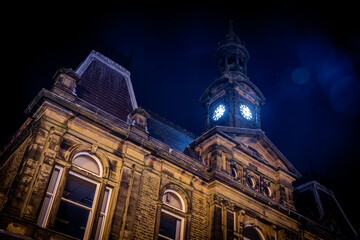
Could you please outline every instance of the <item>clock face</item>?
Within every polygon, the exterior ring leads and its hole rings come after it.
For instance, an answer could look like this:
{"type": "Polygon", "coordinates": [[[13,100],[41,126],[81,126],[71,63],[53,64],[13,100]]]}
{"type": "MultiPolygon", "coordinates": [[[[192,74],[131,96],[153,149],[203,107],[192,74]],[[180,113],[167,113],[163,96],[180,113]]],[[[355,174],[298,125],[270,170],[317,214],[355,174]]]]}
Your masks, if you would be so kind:
{"type": "Polygon", "coordinates": [[[212,118],[215,121],[219,120],[224,114],[225,110],[225,106],[221,104],[218,106],[217,106],[213,113],[212,118]]]}
{"type": "Polygon", "coordinates": [[[243,117],[247,120],[251,120],[253,117],[252,113],[248,106],[247,106],[243,104],[241,105],[240,106],[240,112],[243,117]]]}

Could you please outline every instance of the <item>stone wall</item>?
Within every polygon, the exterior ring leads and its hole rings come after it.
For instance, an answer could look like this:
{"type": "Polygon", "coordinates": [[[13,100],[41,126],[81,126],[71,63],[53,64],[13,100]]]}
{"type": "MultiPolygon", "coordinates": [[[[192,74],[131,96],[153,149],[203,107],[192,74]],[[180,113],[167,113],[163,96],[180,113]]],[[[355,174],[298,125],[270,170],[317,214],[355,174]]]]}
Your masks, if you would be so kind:
{"type": "Polygon", "coordinates": [[[141,182],[139,196],[139,200],[136,207],[136,212],[135,216],[134,229],[132,239],[152,239],[155,231],[154,227],[155,227],[156,216],[158,204],[160,181],[160,177],[151,172],[146,170],[142,173],[141,182]]]}
{"type": "MultiPolygon", "coordinates": [[[[186,156],[184,161],[180,158],[183,154],[176,151],[164,151],[163,145],[156,145],[140,135],[132,136],[131,128],[122,128],[115,124],[100,120],[89,113],[84,116],[51,103],[45,103],[38,111],[37,116],[25,139],[8,155],[1,167],[0,204],[0,229],[37,239],[73,239],[65,235],[51,230],[51,224],[43,228],[37,225],[41,208],[54,166],[61,165],[66,173],[72,168],[72,160],[75,154],[81,151],[96,155],[101,160],[104,170],[103,177],[87,175],[102,186],[103,192],[99,193],[98,200],[102,199],[105,185],[112,188],[112,195],[104,233],[104,239],[156,239],[159,230],[161,209],[165,206],[162,202],[162,195],[167,188],[175,189],[185,201],[186,208],[182,216],[184,220],[184,239],[225,239],[229,236],[241,237],[242,229],[248,226],[256,227],[266,238],[273,238],[277,232],[278,236],[292,236],[302,234],[300,218],[293,209],[263,194],[260,187],[261,177],[257,178],[259,183],[253,188],[246,185],[246,179],[241,179],[251,166],[239,167],[239,175],[236,179],[231,174],[231,168],[234,164],[234,160],[231,156],[232,150],[225,151],[223,146],[229,145],[226,139],[215,138],[202,147],[207,158],[208,166],[186,156]],[[228,222],[236,224],[236,229],[230,230],[228,222]],[[210,151],[215,142],[219,146],[210,151]]],[[[59,192],[54,201],[54,209],[59,206],[66,179],[65,173],[60,182],[59,192]]],[[[91,222],[90,238],[94,238],[99,214],[99,205],[91,222]]],[[[289,203],[292,192],[279,191],[279,198],[289,203]]],[[[291,187],[291,182],[285,182],[289,178],[285,175],[278,178],[291,187]]],[[[49,218],[54,222],[57,213],[52,211],[49,218]]],[[[254,175],[261,172],[253,169],[254,175]]]]}

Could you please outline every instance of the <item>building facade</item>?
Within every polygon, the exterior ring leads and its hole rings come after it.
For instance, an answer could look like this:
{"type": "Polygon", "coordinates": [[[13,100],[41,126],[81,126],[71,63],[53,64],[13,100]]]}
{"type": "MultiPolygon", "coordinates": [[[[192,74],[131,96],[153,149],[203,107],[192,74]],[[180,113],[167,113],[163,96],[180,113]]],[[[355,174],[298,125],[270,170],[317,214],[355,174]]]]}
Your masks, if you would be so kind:
{"type": "Polygon", "coordinates": [[[42,89],[26,110],[29,117],[1,154],[0,181],[0,238],[7,239],[212,239],[336,239],[347,238],[334,232],[331,228],[298,212],[295,206],[293,195],[293,182],[302,176],[267,137],[261,129],[261,107],[266,100],[260,90],[248,79],[246,66],[250,55],[231,28],[215,54],[217,66],[217,78],[204,92],[200,100],[205,109],[205,132],[200,136],[195,136],[157,115],[139,107],[133,90],[129,71],[109,58],[94,50],[76,70],[61,68],[54,76],[54,84],[51,90],[42,89]]]}

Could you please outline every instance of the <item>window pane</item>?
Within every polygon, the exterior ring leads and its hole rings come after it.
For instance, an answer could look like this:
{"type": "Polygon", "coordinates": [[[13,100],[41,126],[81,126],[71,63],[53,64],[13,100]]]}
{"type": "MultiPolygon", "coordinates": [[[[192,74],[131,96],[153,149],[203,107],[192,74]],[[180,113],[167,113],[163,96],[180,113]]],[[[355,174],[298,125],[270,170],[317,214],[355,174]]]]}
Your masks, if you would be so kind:
{"type": "Polygon", "coordinates": [[[110,194],[111,190],[108,188],[106,188],[104,195],[104,196],[101,209],[100,215],[96,232],[96,236],[95,239],[101,239],[103,233],[103,229],[105,224],[106,214],[106,209],[109,202],[110,194]]]}
{"type": "Polygon", "coordinates": [[[161,218],[160,225],[159,234],[163,236],[171,239],[175,239],[176,235],[177,226],[178,224],[178,230],[181,223],[181,220],[177,218],[176,217],[163,212],[161,214],[161,218]]]}
{"type": "Polygon", "coordinates": [[[38,224],[41,225],[44,223],[44,219],[46,214],[48,210],[49,204],[51,198],[50,196],[46,196],[44,199],[43,205],[39,218],[38,224]]]}
{"type": "Polygon", "coordinates": [[[90,182],[84,179],[78,177],[71,174],[69,174],[65,187],[63,194],[63,198],[65,198],[79,203],[83,205],[91,208],[94,198],[96,188],[96,184],[90,182]]]}
{"type": "Polygon", "coordinates": [[[57,213],[54,225],[54,231],[58,231],[76,238],[82,239],[84,235],[89,214],[89,211],[83,208],[67,202],[62,200],[60,203],[59,209],[57,213]]]}
{"type": "Polygon", "coordinates": [[[101,209],[101,213],[105,213],[107,204],[108,203],[109,193],[110,191],[107,189],[106,188],[104,195],[103,201],[101,209]]]}
{"type": "Polygon", "coordinates": [[[94,174],[100,175],[100,169],[97,162],[94,159],[87,155],[79,155],[73,160],[73,164],[91,172],[96,173],[94,174]]]}
{"type": "Polygon", "coordinates": [[[229,211],[227,211],[227,239],[229,239],[233,240],[235,236],[234,235],[234,213],[229,211]]]}
{"type": "Polygon", "coordinates": [[[97,228],[96,233],[95,239],[100,239],[99,236],[100,238],[102,223],[103,225],[104,216],[100,216],[99,219],[97,228]]]}
{"type": "Polygon", "coordinates": [[[183,210],[182,203],[180,199],[177,195],[172,192],[166,192],[163,196],[163,197],[162,201],[166,204],[171,206],[180,210],[183,210]]]}
{"type": "Polygon", "coordinates": [[[60,171],[60,169],[56,168],[55,168],[53,172],[53,173],[50,184],[48,188],[48,192],[51,193],[53,193],[55,187],[60,171]]]}

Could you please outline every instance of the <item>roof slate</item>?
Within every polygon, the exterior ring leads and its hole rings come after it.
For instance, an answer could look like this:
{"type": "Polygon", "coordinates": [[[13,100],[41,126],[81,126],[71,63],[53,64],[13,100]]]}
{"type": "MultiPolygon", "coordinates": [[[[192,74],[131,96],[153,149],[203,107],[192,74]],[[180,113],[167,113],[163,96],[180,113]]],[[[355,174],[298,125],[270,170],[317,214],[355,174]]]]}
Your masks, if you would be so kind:
{"type": "Polygon", "coordinates": [[[76,89],[76,93],[79,98],[97,107],[122,120],[126,121],[128,115],[133,109],[128,84],[126,80],[126,76],[120,72],[110,67],[97,59],[94,58],[91,62],[81,74],[81,78],[76,89]]]}
{"type": "Polygon", "coordinates": [[[183,133],[170,126],[170,125],[163,122],[152,117],[148,119],[147,126],[150,136],[151,136],[162,142],[166,144],[172,148],[177,150],[181,152],[184,152],[185,148],[189,146],[189,145],[194,139],[183,133]]]}

